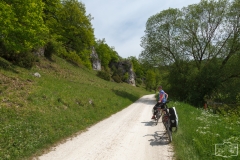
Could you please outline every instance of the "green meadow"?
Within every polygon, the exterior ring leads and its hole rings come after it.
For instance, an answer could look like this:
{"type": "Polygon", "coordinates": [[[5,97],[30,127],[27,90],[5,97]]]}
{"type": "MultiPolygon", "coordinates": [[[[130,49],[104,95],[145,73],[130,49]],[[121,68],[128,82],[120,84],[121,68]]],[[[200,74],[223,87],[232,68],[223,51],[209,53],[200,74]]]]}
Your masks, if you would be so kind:
{"type": "Polygon", "coordinates": [[[179,120],[179,127],[177,132],[173,134],[173,143],[175,154],[175,158],[178,160],[218,160],[225,159],[238,160],[240,156],[239,154],[240,134],[240,117],[234,114],[229,114],[223,115],[213,114],[213,111],[211,110],[198,109],[190,105],[184,103],[178,102],[171,102],[170,106],[175,106],[178,114],[179,120]]]}

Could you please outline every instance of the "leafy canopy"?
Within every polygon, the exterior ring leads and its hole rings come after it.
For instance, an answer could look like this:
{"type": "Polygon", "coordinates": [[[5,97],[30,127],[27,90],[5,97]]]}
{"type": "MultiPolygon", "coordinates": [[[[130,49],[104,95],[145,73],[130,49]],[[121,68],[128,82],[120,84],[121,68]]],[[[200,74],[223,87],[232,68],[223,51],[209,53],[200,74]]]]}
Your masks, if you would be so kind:
{"type": "Polygon", "coordinates": [[[240,78],[240,72],[239,70],[240,66],[239,60],[240,40],[240,2],[237,0],[232,1],[224,0],[220,0],[216,1],[212,0],[202,0],[200,3],[187,6],[181,9],[174,9],[170,8],[150,17],[146,24],[145,34],[142,38],[141,45],[144,49],[140,56],[141,59],[145,59],[149,64],[153,65],[169,66],[170,71],[169,78],[169,82],[171,83],[172,91],[177,97],[181,97],[182,100],[188,100],[194,103],[198,103],[202,101],[205,96],[210,96],[220,88],[225,82],[229,82],[234,78],[240,78]],[[184,95],[181,94],[184,89],[184,95]]]}

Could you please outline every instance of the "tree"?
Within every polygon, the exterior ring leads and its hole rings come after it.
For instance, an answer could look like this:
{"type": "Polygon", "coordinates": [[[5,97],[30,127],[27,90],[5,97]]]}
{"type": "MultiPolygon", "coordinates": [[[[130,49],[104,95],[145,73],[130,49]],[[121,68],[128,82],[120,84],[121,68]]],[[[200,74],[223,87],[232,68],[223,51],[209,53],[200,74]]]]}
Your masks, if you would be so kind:
{"type": "Polygon", "coordinates": [[[112,62],[117,62],[119,58],[118,59],[118,54],[114,49],[113,47],[109,47],[107,43],[106,44],[105,39],[101,39],[103,40],[98,40],[95,45],[95,48],[98,55],[101,61],[101,65],[106,69],[107,69],[111,61],[112,62]]]}
{"type": "Polygon", "coordinates": [[[155,75],[154,71],[150,70],[148,70],[146,74],[146,79],[145,83],[146,85],[146,89],[150,89],[148,90],[152,91],[150,90],[155,89],[156,85],[156,73],[155,75]]]}
{"type": "Polygon", "coordinates": [[[92,27],[91,21],[92,19],[91,15],[86,15],[86,12],[84,4],[75,0],[62,0],[59,6],[58,0],[51,1],[45,0],[45,3],[50,5],[44,9],[46,23],[50,30],[51,34],[49,38],[50,38],[50,47],[52,44],[56,48],[62,48],[61,53],[57,53],[61,56],[75,63],[81,63],[91,69],[91,64],[90,59],[91,49],[94,44],[94,31],[92,27]]]}
{"type": "Polygon", "coordinates": [[[128,60],[130,60],[133,66],[133,70],[135,73],[138,79],[139,78],[143,78],[144,74],[143,71],[143,67],[140,63],[136,57],[130,56],[132,57],[128,57],[128,60]]]}
{"type": "Polygon", "coordinates": [[[161,65],[165,65],[171,67],[170,80],[172,87],[176,87],[175,83],[179,80],[181,88],[179,89],[186,91],[184,96],[180,91],[176,96],[180,96],[184,99],[196,104],[200,104],[205,95],[210,95],[226,81],[229,81],[233,78],[240,78],[240,71],[235,68],[240,68],[240,63],[233,62],[231,59],[238,57],[240,48],[240,16],[239,12],[240,6],[238,0],[233,1],[223,0],[213,1],[215,0],[203,0],[198,4],[190,5],[180,10],[176,9],[171,9],[165,10],[149,18],[146,25],[145,35],[142,39],[141,45],[144,49],[140,56],[143,59],[145,59],[154,66],[159,61],[161,65]],[[234,70],[230,70],[228,66],[233,66],[234,70]]]}
{"type": "Polygon", "coordinates": [[[75,50],[76,52],[80,52],[84,50],[85,49],[89,49],[93,46],[94,42],[94,37],[92,25],[90,21],[92,20],[91,15],[86,15],[85,7],[83,3],[76,1],[78,0],[63,0],[62,3],[62,7],[59,11],[58,16],[58,20],[60,27],[58,31],[61,36],[60,40],[64,42],[65,47],[69,50],[75,50]]]}
{"type": "Polygon", "coordinates": [[[43,5],[42,1],[34,0],[29,1],[29,0],[24,1],[14,0],[2,0],[0,3],[0,41],[5,48],[6,48],[6,52],[2,54],[12,53],[16,54],[20,53],[24,54],[26,52],[39,47],[43,46],[45,43],[45,36],[48,30],[44,23],[42,16],[43,5]]]}

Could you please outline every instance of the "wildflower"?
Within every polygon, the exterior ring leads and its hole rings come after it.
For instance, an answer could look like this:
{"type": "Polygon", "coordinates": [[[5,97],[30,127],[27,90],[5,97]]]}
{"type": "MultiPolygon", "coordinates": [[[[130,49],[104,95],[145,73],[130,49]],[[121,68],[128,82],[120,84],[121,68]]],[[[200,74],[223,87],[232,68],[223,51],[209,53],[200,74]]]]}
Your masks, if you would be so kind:
{"type": "Polygon", "coordinates": [[[200,133],[205,135],[207,133],[205,132],[200,132],[200,133]]]}

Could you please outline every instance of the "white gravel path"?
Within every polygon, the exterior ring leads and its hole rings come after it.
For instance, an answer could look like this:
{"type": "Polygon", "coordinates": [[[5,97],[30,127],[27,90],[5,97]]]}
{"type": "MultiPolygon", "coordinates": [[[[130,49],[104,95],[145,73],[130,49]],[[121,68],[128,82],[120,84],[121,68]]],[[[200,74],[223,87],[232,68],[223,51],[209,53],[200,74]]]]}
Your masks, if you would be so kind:
{"type": "Polygon", "coordinates": [[[171,145],[167,143],[166,139],[160,139],[161,136],[165,131],[161,122],[156,126],[151,119],[152,113],[152,109],[156,102],[153,95],[146,95],[141,98],[131,105],[121,111],[102,121],[91,127],[86,131],[80,134],[73,138],[68,139],[66,142],[52,148],[50,152],[39,157],[36,159],[43,160],[173,160],[173,149],[171,145]]]}

